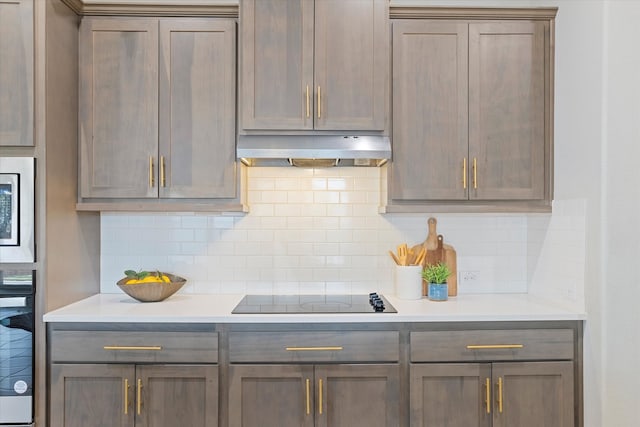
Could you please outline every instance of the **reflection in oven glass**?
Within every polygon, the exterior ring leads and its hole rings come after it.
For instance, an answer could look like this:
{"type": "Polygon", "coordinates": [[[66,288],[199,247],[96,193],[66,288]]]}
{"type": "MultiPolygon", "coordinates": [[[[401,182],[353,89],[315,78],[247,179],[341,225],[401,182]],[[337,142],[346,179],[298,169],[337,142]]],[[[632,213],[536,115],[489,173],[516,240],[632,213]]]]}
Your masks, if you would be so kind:
{"type": "Polygon", "coordinates": [[[21,307],[19,308],[0,308],[0,396],[9,396],[32,395],[32,328],[33,320],[28,308],[21,307]]]}

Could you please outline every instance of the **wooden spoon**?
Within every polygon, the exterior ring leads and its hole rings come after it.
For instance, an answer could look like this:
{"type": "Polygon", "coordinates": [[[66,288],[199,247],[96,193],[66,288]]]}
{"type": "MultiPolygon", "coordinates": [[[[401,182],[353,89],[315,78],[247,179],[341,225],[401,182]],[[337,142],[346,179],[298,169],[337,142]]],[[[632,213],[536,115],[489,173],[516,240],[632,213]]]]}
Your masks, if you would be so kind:
{"type": "Polygon", "coordinates": [[[389,253],[392,258],[397,265],[401,265],[400,262],[400,261],[396,255],[390,250],[389,249],[389,253]]]}

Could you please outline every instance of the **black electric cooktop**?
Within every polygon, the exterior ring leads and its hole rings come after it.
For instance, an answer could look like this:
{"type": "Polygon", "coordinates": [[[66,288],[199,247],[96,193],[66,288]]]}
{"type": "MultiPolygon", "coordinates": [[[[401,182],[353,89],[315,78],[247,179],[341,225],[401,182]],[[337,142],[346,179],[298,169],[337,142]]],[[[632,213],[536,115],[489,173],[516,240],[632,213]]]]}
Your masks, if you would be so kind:
{"type": "Polygon", "coordinates": [[[232,311],[232,314],[287,314],[316,313],[397,313],[396,309],[392,306],[384,296],[373,293],[371,294],[339,295],[246,295],[232,311]]]}

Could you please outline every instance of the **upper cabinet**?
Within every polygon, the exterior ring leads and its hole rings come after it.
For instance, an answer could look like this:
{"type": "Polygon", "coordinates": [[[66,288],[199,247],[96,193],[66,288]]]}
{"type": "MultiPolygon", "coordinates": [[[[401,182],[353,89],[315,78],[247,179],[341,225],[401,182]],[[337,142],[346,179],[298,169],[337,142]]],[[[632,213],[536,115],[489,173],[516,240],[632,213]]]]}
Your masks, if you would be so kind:
{"type": "Polygon", "coordinates": [[[224,199],[230,201],[238,199],[238,174],[235,157],[235,22],[230,20],[183,18],[160,19],[154,18],[84,18],[80,29],[80,204],[108,198],[122,203],[108,205],[115,210],[129,199],[192,200],[199,202],[224,199]]]}
{"type": "Polygon", "coordinates": [[[34,79],[33,0],[0,0],[0,146],[34,146],[34,79]]]}
{"type": "Polygon", "coordinates": [[[269,0],[240,0],[240,7],[240,85],[240,108],[241,128],[245,130],[361,130],[380,131],[385,129],[389,61],[388,0],[269,0]]]}
{"type": "Polygon", "coordinates": [[[388,211],[546,211],[551,209],[552,187],[552,81],[553,57],[551,37],[552,19],[520,19],[507,20],[434,19],[393,21],[393,161],[389,178],[388,211]]]}

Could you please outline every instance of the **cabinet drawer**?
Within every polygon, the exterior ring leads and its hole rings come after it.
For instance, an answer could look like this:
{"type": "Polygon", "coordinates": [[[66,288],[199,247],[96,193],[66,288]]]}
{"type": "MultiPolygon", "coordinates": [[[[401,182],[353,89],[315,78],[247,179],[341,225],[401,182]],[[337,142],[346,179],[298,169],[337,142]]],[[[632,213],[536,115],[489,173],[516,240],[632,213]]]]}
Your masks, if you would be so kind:
{"type": "Polygon", "coordinates": [[[51,346],[51,362],[118,362],[129,363],[133,362],[166,363],[218,363],[218,332],[182,332],[132,331],[83,331],[61,330],[51,332],[50,340],[51,346]]]}
{"type": "Polygon", "coordinates": [[[239,332],[231,333],[229,337],[229,361],[238,363],[247,362],[261,363],[276,362],[294,363],[305,362],[397,362],[399,358],[399,333],[395,331],[354,332],[239,332]]]}
{"type": "Polygon", "coordinates": [[[542,360],[569,360],[574,358],[574,346],[573,331],[569,329],[525,329],[521,330],[485,330],[412,332],[410,336],[411,348],[411,362],[460,361],[542,360]]]}

